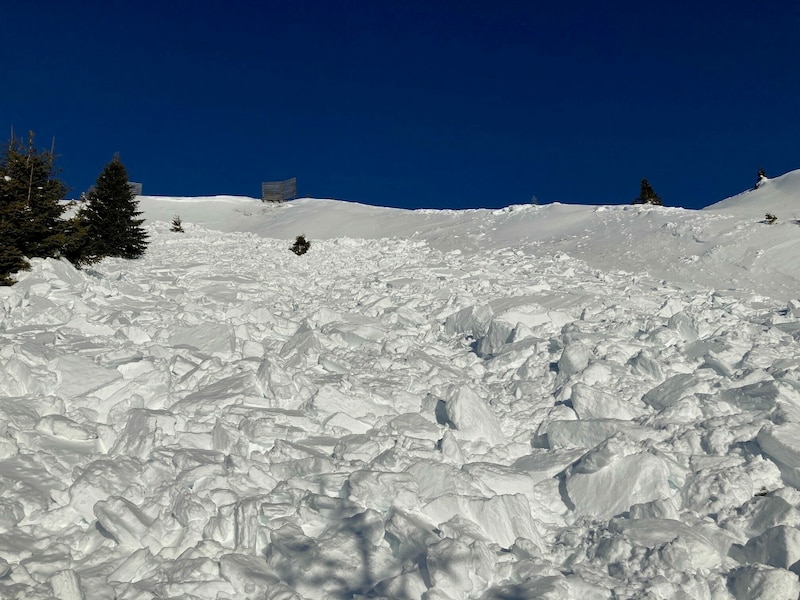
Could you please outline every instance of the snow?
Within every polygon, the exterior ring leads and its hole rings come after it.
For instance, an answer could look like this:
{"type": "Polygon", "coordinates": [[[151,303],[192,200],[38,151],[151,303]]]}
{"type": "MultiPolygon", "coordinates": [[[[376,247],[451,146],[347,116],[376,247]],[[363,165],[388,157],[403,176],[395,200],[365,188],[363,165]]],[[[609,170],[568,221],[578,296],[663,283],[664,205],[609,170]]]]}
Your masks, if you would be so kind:
{"type": "Polygon", "coordinates": [[[800,593],[800,257],[796,213],[800,213],[800,172],[792,172],[701,211],[639,206],[513,206],[501,210],[409,211],[306,198],[275,206],[240,197],[139,198],[152,243],[139,261],[109,259],[81,272],[62,261],[37,259],[15,286],[0,289],[0,590],[2,598],[238,599],[243,598],[621,598],[796,599],[800,593]],[[303,233],[313,246],[302,258],[289,252],[290,241],[303,233]],[[169,232],[174,215],[179,214],[186,233],[169,232]],[[760,222],[767,211],[779,217],[774,226],[760,222]]]}

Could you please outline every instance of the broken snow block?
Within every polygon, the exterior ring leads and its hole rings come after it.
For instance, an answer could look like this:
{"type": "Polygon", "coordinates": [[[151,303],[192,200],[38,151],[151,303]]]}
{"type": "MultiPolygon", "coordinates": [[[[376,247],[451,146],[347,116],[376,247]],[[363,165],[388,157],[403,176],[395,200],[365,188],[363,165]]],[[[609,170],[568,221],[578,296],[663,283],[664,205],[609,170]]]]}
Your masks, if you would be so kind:
{"type": "Polygon", "coordinates": [[[54,596],[60,600],[84,600],[85,596],[81,590],[80,579],[79,575],[73,569],[66,569],[57,572],[50,578],[50,582],[54,596]]]}
{"type": "Polygon", "coordinates": [[[506,444],[507,440],[503,434],[498,420],[486,402],[467,386],[462,386],[451,390],[446,401],[446,412],[448,420],[455,425],[459,437],[474,441],[483,440],[494,445],[506,444]]]}
{"type": "Polygon", "coordinates": [[[780,395],[780,390],[776,381],[772,380],[768,380],[733,388],[727,389],[719,393],[718,398],[742,410],[767,411],[775,407],[776,402],[780,395]]]}
{"type": "Polygon", "coordinates": [[[152,521],[135,505],[122,497],[112,496],[106,500],[98,501],[94,506],[94,513],[101,527],[106,531],[121,545],[139,548],[147,546],[145,538],[147,531],[152,521]]]}
{"type": "Polygon", "coordinates": [[[589,449],[595,447],[619,432],[626,432],[629,436],[637,435],[642,431],[647,432],[646,428],[627,420],[606,418],[608,419],[554,420],[546,425],[547,442],[549,449],[582,448],[589,449]]]}
{"type": "Polygon", "coordinates": [[[418,506],[419,485],[413,475],[409,473],[397,473],[381,471],[360,470],[352,473],[348,479],[347,488],[349,492],[348,499],[363,505],[385,511],[394,506],[409,509],[418,506]]]}
{"type": "Polygon", "coordinates": [[[787,570],[771,568],[763,565],[750,565],[733,571],[728,577],[728,588],[736,600],[796,600],[800,594],[800,581],[795,574],[787,570]]]}
{"type": "Polygon", "coordinates": [[[422,513],[440,525],[445,523],[457,516],[470,520],[479,526],[486,539],[507,548],[513,544],[517,538],[527,538],[540,546],[541,537],[532,519],[529,502],[523,494],[505,495],[497,495],[490,498],[482,498],[448,494],[434,499],[421,509],[422,513]]]}
{"type": "MultiPolygon", "coordinates": [[[[642,399],[646,404],[654,408],[655,410],[660,411],[673,405],[685,396],[692,394],[700,388],[702,383],[697,378],[690,374],[680,373],[669,378],[665,381],[645,394],[642,399]]],[[[704,388],[700,391],[707,391],[704,388]]]]}
{"type": "Polygon", "coordinates": [[[607,519],[628,511],[634,505],[670,497],[671,493],[668,481],[669,470],[664,461],[652,454],[645,452],[621,456],[617,453],[600,457],[596,463],[591,459],[604,453],[605,446],[600,446],[575,465],[567,475],[566,486],[568,497],[574,505],[577,513],[598,519],[607,519]]]}
{"type": "Polygon", "coordinates": [[[749,540],[743,548],[742,556],[748,563],[760,563],[775,567],[797,571],[800,567],[797,563],[800,559],[800,530],[783,525],[779,525],[768,529],[760,535],[749,540]]]}
{"type": "Polygon", "coordinates": [[[763,452],[780,466],[783,479],[789,484],[800,489],[800,423],[787,422],[781,425],[767,425],[760,430],[756,439],[763,452]]]}
{"type": "Polygon", "coordinates": [[[430,579],[435,589],[442,590],[454,598],[463,598],[470,597],[473,587],[472,576],[472,558],[469,546],[457,539],[444,539],[427,548],[426,564],[430,579]]]}
{"type": "Polygon", "coordinates": [[[169,344],[175,347],[186,346],[195,348],[202,352],[213,355],[218,354],[228,358],[235,350],[235,334],[230,324],[207,322],[199,325],[177,328],[173,332],[169,339],[169,344]]]}
{"type": "Polygon", "coordinates": [[[600,419],[604,418],[625,419],[634,419],[646,413],[648,409],[637,400],[627,400],[582,383],[577,383],[572,387],[570,400],[576,413],[580,419],[600,419]]]}
{"type": "Polygon", "coordinates": [[[447,317],[445,321],[445,331],[450,335],[458,333],[471,335],[476,339],[482,337],[487,331],[493,315],[493,311],[489,305],[482,306],[469,306],[447,317]]]}
{"type": "Polygon", "coordinates": [[[581,371],[587,367],[592,356],[591,349],[581,342],[571,342],[564,348],[557,364],[559,379],[564,380],[581,371]]]}

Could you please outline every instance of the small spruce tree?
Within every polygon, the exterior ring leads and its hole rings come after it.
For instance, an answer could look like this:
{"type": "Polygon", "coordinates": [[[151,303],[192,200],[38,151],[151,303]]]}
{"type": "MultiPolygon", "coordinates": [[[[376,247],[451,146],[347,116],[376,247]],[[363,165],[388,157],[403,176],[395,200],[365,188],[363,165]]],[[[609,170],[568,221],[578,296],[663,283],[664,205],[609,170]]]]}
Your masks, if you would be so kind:
{"type": "Polygon", "coordinates": [[[183,233],[185,231],[182,227],[182,223],[179,215],[175,215],[172,221],[170,231],[175,232],[179,232],[183,233]]]}
{"type": "Polygon", "coordinates": [[[661,199],[655,192],[652,187],[646,179],[642,179],[640,189],[640,194],[633,202],[633,204],[644,204],[662,206],[663,204],[661,199]]]}
{"type": "Polygon", "coordinates": [[[299,256],[305,254],[309,250],[311,245],[309,241],[307,241],[304,235],[299,235],[290,249],[294,253],[299,256]]]}
{"type": "Polygon", "coordinates": [[[137,218],[141,215],[133,190],[129,184],[127,172],[119,157],[115,156],[111,162],[107,164],[98,178],[95,187],[87,196],[87,202],[81,213],[81,220],[86,229],[86,244],[80,253],[82,262],[94,262],[108,256],[130,259],[139,257],[146,251],[148,235],[141,226],[145,219],[137,218]]]}

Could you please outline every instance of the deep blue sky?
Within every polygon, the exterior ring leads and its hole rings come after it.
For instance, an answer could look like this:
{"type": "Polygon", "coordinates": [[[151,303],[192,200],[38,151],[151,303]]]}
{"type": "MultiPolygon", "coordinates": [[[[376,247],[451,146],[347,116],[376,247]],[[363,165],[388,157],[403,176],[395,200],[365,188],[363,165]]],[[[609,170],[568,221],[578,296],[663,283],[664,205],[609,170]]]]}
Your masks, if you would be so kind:
{"type": "Polygon", "coordinates": [[[299,194],[410,208],[496,207],[527,202],[628,203],[638,194],[640,178],[646,177],[668,205],[698,208],[751,187],[761,166],[774,176],[800,167],[800,4],[796,0],[626,1],[381,0],[207,1],[7,1],[0,3],[4,57],[0,79],[0,126],[22,133],[35,129],[39,146],[48,148],[54,135],[62,177],[76,196],[88,187],[117,151],[133,180],[143,182],[145,195],[260,195],[260,181],[298,176],[299,194]]]}

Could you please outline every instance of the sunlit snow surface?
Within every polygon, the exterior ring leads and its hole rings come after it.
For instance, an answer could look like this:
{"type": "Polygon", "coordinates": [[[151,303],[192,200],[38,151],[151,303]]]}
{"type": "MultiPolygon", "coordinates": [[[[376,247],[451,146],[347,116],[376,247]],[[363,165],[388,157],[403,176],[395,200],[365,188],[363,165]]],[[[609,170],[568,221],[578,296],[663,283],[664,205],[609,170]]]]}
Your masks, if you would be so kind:
{"type": "Polygon", "coordinates": [[[491,211],[404,211],[309,199],[272,207],[244,198],[176,199],[141,198],[152,243],[142,260],[109,259],[81,273],[63,262],[37,260],[16,286],[0,290],[0,598],[82,599],[447,598],[519,599],[672,598],[796,599],[800,587],[800,307],[797,277],[800,195],[796,172],[702,212],[640,207],[533,206],[491,211]],[[287,249],[301,232],[313,243],[309,253],[298,258],[287,249]],[[178,212],[186,233],[172,233],[168,222],[178,212]],[[777,225],[759,223],[765,212],[776,212],[777,225]]]}

